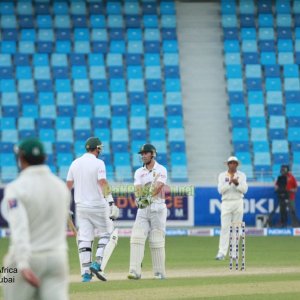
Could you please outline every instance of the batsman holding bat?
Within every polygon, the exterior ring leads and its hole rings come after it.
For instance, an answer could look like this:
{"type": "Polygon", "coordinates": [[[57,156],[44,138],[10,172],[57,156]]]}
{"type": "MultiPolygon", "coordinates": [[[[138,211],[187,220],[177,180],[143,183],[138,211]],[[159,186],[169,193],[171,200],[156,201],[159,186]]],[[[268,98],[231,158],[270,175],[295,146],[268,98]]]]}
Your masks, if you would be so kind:
{"type": "Polygon", "coordinates": [[[156,154],[156,150],[154,146],[150,144],[144,144],[139,152],[143,162],[143,167],[136,170],[134,177],[134,181],[136,200],[138,208],[135,222],[132,231],[130,242],[130,265],[128,279],[141,279],[141,267],[144,255],[144,250],[147,237],[149,237],[149,244],[151,252],[154,278],[159,279],[165,279],[165,230],[166,226],[167,210],[165,202],[164,187],[167,180],[167,172],[166,168],[155,161],[156,154]]]}
{"type": "Polygon", "coordinates": [[[86,153],[71,163],[67,177],[67,185],[70,191],[74,185],[74,198],[76,206],[76,218],[79,229],[77,238],[80,264],[81,268],[82,281],[87,282],[91,281],[93,273],[99,279],[103,281],[107,281],[104,271],[107,263],[118,241],[118,230],[114,229],[113,220],[117,219],[119,215],[119,209],[114,203],[108,183],[106,179],[106,170],[104,162],[97,157],[101,154],[103,146],[100,140],[95,137],[91,137],[85,142],[86,153]],[[95,236],[94,233],[96,229],[100,232],[100,240],[99,238],[96,254],[96,261],[92,262],[92,247],[95,236]]]}

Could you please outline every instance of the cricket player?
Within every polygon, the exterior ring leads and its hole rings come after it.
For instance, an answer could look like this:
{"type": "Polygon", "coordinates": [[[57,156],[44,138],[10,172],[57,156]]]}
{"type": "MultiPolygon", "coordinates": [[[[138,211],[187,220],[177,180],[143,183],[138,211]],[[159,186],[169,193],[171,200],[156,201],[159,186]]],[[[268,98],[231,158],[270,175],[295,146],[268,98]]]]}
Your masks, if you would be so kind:
{"type": "Polygon", "coordinates": [[[44,163],[45,159],[45,153],[42,143],[37,139],[31,138],[23,141],[15,148],[19,165],[21,170],[19,177],[6,186],[2,206],[2,211],[7,218],[11,234],[9,251],[4,261],[4,267],[10,268],[12,272],[8,272],[3,275],[11,279],[10,283],[4,284],[4,299],[9,300],[41,299],[46,300],[68,300],[68,263],[66,237],[66,224],[70,205],[71,195],[64,182],[54,175],[44,163]]]}
{"type": "Polygon", "coordinates": [[[98,158],[102,151],[103,146],[100,140],[95,137],[90,137],[85,144],[86,153],[72,162],[67,175],[67,185],[70,190],[74,187],[74,197],[76,208],[76,218],[79,229],[78,234],[78,243],[79,257],[81,269],[82,281],[87,282],[91,281],[93,273],[99,279],[103,281],[107,280],[104,270],[109,259],[117,243],[118,237],[118,230],[114,229],[113,220],[117,219],[119,215],[119,208],[115,206],[109,185],[106,179],[106,170],[104,162],[98,158]],[[100,234],[96,254],[96,261],[92,262],[92,248],[96,229],[100,234]]]}
{"type": "Polygon", "coordinates": [[[128,279],[141,279],[141,266],[144,255],[145,242],[148,236],[151,253],[153,269],[155,279],[164,279],[166,275],[165,272],[165,230],[166,226],[167,210],[165,202],[165,198],[164,187],[167,181],[167,172],[166,168],[155,161],[156,154],[156,150],[154,146],[150,144],[144,144],[139,152],[143,162],[143,167],[136,170],[134,177],[134,181],[136,200],[138,207],[136,218],[132,231],[130,242],[130,265],[128,279]]]}
{"type": "MultiPolygon", "coordinates": [[[[237,157],[232,156],[227,159],[228,170],[220,174],[218,178],[218,192],[222,195],[221,212],[221,229],[219,245],[219,250],[215,260],[224,260],[228,250],[229,242],[229,234],[230,226],[232,222],[242,222],[243,218],[243,202],[244,194],[247,192],[248,188],[246,180],[246,175],[242,172],[238,171],[237,168],[239,164],[237,157]]],[[[233,256],[235,256],[235,247],[233,247],[233,256]]]]}

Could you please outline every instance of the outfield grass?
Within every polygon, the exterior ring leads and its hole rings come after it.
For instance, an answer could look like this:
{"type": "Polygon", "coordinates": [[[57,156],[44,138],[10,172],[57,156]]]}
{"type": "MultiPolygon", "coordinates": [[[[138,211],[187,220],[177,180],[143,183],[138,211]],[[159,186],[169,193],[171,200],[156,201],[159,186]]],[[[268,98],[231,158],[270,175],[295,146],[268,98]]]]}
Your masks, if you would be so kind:
{"type": "MultiPolygon", "coordinates": [[[[70,300],[97,299],[223,299],[296,299],[300,299],[300,238],[294,237],[246,237],[246,272],[228,271],[228,261],[215,261],[214,258],[217,252],[218,238],[214,237],[168,237],[166,245],[167,257],[167,271],[168,279],[160,281],[149,279],[144,279],[137,281],[126,280],[129,262],[129,238],[120,238],[118,245],[106,269],[107,275],[113,277],[118,273],[117,279],[106,282],[95,281],[87,284],[76,282],[80,280],[79,265],[75,239],[68,238],[69,248],[70,271],[72,275],[72,281],[70,285],[70,300]]],[[[147,244],[143,266],[143,271],[149,275],[151,271],[151,262],[149,248],[147,244]]],[[[7,246],[7,240],[1,238],[0,257],[1,261],[7,246]]]]}

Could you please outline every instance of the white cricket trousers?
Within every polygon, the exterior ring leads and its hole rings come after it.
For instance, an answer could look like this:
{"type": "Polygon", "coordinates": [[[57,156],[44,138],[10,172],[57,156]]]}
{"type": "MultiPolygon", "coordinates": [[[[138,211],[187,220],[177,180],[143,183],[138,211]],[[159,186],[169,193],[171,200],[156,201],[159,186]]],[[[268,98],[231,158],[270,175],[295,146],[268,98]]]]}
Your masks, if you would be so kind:
{"type": "MultiPolygon", "coordinates": [[[[69,300],[68,291],[68,283],[69,281],[68,272],[67,253],[63,252],[42,252],[38,254],[33,254],[30,260],[30,266],[33,271],[40,280],[40,288],[35,288],[26,281],[24,279],[19,271],[17,273],[5,274],[6,277],[14,277],[14,283],[7,283],[3,285],[4,296],[4,300],[69,300]]],[[[8,254],[3,262],[5,267],[15,268],[17,266],[8,254]]]]}
{"type": "Polygon", "coordinates": [[[221,206],[221,228],[219,244],[219,253],[223,254],[225,257],[227,254],[229,243],[229,236],[230,226],[232,222],[242,222],[243,218],[243,199],[239,199],[239,200],[226,201],[222,201],[221,206]]]}
{"type": "Polygon", "coordinates": [[[144,230],[146,236],[148,235],[149,231],[156,229],[165,232],[166,227],[167,211],[166,204],[164,203],[152,203],[151,205],[143,209],[138,209],[137,212],[136,219],[134,225],[134,227],[139,228],[144,230]]]}

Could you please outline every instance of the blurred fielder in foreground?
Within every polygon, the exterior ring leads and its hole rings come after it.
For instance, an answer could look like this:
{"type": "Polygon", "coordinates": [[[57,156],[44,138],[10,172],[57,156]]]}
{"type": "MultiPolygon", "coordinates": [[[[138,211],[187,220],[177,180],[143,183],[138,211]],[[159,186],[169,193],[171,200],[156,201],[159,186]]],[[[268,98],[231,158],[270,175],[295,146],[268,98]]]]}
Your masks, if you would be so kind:
{"type": "Polygon", "coordinates": [[[156,150],[154,146],[150,144],[144,144],[139,152],[143,161],[143,167],[139,168],[135,173],[134,180],[136,199],[138,207],[136,218],[132,231],[130,242],[130,265],[128,279],[141,279],[141,266],[144,255],[145,242],[148,236],[151,253],[154,274],[154,278],[159,279],[165,279],[165,230],[166,226],[167,210],[165,202],[164,187],[167,180],[167,169],[155,161],[156,154],[156,150]]]}
{"type": "Polygon", "coordinates": [[[115,206],[108,183],[106,179],[106,170],[104,162],[98,158],[102,151],[102,143],[97,137],[90,137],[85,144],[86,153],[72,162],[67,177],[67,185],[70,191],[74,185],[74,198],[76,206],[76,218],[79,229],[78,234],[78,243],[79,257],[81,269],[82,281],[87,282],[91,281],[93,273],[99,279],[103,281],[107,280],[104,270],[109,259],[117,243],[118,237],[118,230],[114,229],[113,220],[117,219],[119,215],[119,209],[115,206]],[[100,232],[100,236],[96,253],[96,261],[92,262],[92,248],[95,235],[95,228],[100,232]]]}
{"type": "Polygon", "coordinates": [[[9,300],[39,299],[46,300],[68,300],[68,265],[66,235],[66,225],[71,197],[70,193],[64,182],[51,173],[50,169],[44,165],[45,155],[42,143],[38,140],[32,138],[23,141],[15,148],[21,172],[17,179],[6,186],[2,208],[8,221],[11,234],[9,251],[4,261],[4,267],[15,269],[18,273],[5,273],[6,277],[14,278],[14,283],[4,284],[4,299],[9,300]]]}
{"type": "MultiPolygon", "coordinates": [[[[224,260],[228,250],[229,242],[229,232],[230,226],[232,222],[242,222],[244,212],[243,207],[244,203],[243,202],[244,194],[247,192],[248,188],[246,180],[246,175],[242,172],[238,171],[237,169],[239,162],[237,158],[232,156],[227,159],[228,170],[220,174],[218,178],[218,192],[222,195],[221,214],[221,229],[219,245],[219,250],[215,260],[224,260]]],[[[235,257],[235,253],[233,253],[233,257],[235,257]]],[[[235,244],[232,248],[235,249],[235,244]]]]}

